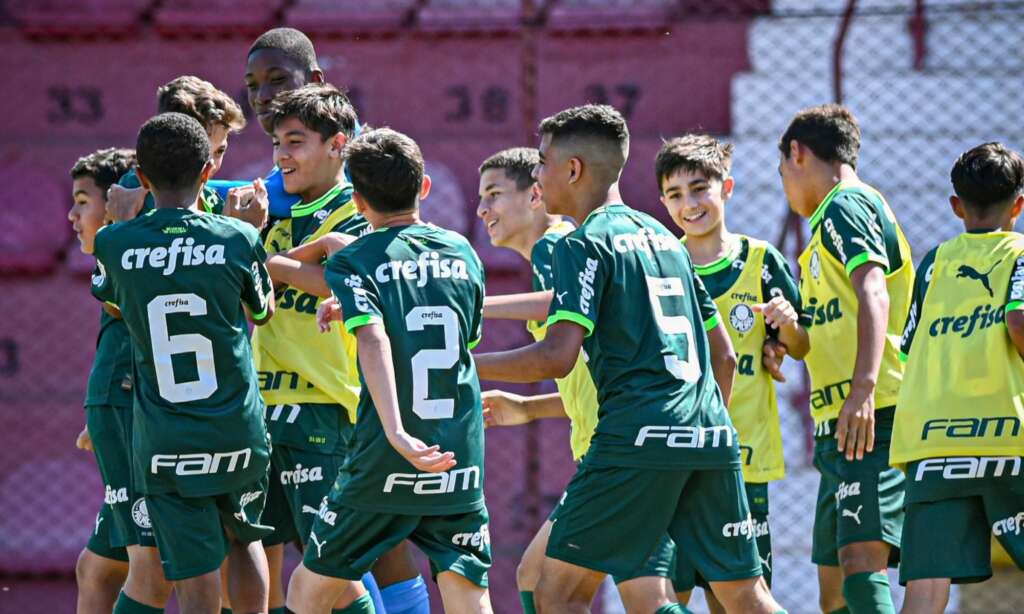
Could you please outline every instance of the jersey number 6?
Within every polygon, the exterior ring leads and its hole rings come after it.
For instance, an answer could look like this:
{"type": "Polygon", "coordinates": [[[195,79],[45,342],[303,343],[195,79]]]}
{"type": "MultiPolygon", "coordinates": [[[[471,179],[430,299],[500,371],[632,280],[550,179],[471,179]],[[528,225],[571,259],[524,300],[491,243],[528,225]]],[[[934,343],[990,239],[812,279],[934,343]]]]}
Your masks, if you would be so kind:
{"type": "Polygon", "coordinates": [[[166,316],[172,313],[186,313],[193,317],[207,315],[207,302],[194,293],[158,295],[147,304],[147,311],[154,364],[160,396],[172,403],[184,403],[208,398],[218,389],[213,353],[213,345],[209,339],[199,334],[189,334],[169,335],[166,316]],[[197,364],[198,380],[178,383],[175,379],[172,363],[172,355],[194,353],[197,364]]]}

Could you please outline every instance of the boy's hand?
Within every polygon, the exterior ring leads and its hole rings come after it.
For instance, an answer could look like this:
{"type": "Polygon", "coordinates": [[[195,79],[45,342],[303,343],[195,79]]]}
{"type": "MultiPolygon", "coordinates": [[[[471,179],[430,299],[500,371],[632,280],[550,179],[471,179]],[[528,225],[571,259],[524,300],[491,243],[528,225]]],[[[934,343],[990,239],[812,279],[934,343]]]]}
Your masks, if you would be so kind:
{"type": "Polygon", "coordinates": [[[763,314],[766,323],[773,329],[777,329],[794,324],[798,321],[798,313],[791,303],[781,296],[776,296],[766,303],[753,305],[752,310],[763,314]]]}
{"type": "Polygon", "coordinates": [[[782,382],[786,382],[786,378],[780,370],[788,351],[787,345],[775,339],[767,338],[763,345],[762,365],[775,381],[782,382]]]}
{"type": "Polygon", "coordinates": [[[453,452],[440,452],[438,445],[428,446],[420,440],[402,431],[388,437],[389,441],[394,449],[416,468],[423,472],[436,473],[445,471],[456,465],[453,452]]]}
{"type": "Polygon", "coordinates": [[[118,222],[127,221],[135,218],[143,208],[147,191],[143,188],[128,188],[115,184],[108,189],[106,196],[106,212],[105,221],[110,222],[118,222]]]}
{"type": "Polygon", "coordinates": [[[249,223],[261,231],[268,221],[269,203],[269,198],[262,179],[258,178],[251,185],[237,187],[229,189],[224,209],[224,215],[236,218],[249,223]]]}
{"type": "Polygon", "coordinates": [[[93,451],[93,444],[86,425],[77,437],[75,444],[78,449],[89,451],[93,451]]]}
{"type": "Polygon", "coordinates": [[[845,452],[845,456],[848,461],[859,460],[863,459],[865,452],[872,452],[874,447],[875,430],[874,397],[873,390],[863,391],[851,386],[850,392],[844,402],[838,417],[836,428],[837,447],[840,452],[845,452]]]}
{"type": "Polygon", "coordinates": [[[329,332],[331,322],[338,321],[342,321],[343,317],[342,310],[337,298],[332,296],[322,301],[317,310],[316,319],[320,332],[325,333],[329,332]]]}
{"type": "Polygon", "coordinates": [[[356,240],[356,236],[337,232],[331,232],[324,235],[317,240],[323,250],[324,258],[329,258],[337,252],[343,249],[356,240]]]}
{"type": "Polygon", "coordinates": [[[483,415],[485,427],[506,426],[512,426],[530,423],[533,419],[526,409],[523,397],[518,395],[498,390],[490,390],[482,393],[481,397],[483,410],[483,415]]]}

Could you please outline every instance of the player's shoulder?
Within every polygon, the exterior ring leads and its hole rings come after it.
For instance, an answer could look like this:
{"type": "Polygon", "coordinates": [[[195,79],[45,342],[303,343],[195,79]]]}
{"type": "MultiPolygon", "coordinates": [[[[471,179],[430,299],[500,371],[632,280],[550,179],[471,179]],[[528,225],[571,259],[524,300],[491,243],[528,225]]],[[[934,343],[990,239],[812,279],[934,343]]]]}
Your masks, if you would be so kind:
{"type": "Polygon", "coordinates": [[[199,216],[200,223],[211,231],[226,238],[236,238],[243,240],[250,245],[255,245],[260,242],[259,231],[253,226],[247,222],[235,218],[222,215],[215,214],[213,215],[205,215],[199,216]]]}

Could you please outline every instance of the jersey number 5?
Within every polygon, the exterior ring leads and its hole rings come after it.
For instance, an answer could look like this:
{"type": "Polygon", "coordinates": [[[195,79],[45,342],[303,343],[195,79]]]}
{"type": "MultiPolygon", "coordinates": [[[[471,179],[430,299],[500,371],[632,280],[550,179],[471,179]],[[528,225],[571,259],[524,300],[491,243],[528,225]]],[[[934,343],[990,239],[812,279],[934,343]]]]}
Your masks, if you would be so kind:
{"type": "Polygon", "coordinates": [[[669,341],[675,353],[664,357],[666,369],[676,378],[691,383],[697,382],[702,373],[695,345],[693,325],[687,317],[682,315],[674,316],[665,315],[662,306],[661,297],[685,297],[684,287],[681,279],[676,277],[659,278],[647,276],[646,280],[649,296],[656,322],[663,333],[670,336],[669,341]]]}
{"type": "Polygon", "coordinates": [[[208,314],[206,301],[194,293],[183,293],[157,296],[148,303],[147,310],[153,358],[160,396],[172,403],[181,403],[209,398],[218,388],[213,355],[213,345],[209,339],[199,334],[189,334],[169,335],[166,317],[172,313],[186,313],[192,316],[202,316],[208,314]],[[198,380],[178,383],[175,379],[172,363],[172,355],[194,353],[197,364],[198,380]]]}
{"type": "Polygon", "coordinates": [[[409,332],[422,331],[427,326],[434,325],[443,326],[444,338],[444,345],[442,349],[424,349],[417,352],[411,359],[413,379],[413,412],[422,419],[446,419],[454,417],[454,399],[429,399],[428,394],[429,370],[449,369],[455,366],[459,358],[459,335],[457,314],[448,306],[420,306],[412,309],[406,316],[406,325],[409,332]]]}

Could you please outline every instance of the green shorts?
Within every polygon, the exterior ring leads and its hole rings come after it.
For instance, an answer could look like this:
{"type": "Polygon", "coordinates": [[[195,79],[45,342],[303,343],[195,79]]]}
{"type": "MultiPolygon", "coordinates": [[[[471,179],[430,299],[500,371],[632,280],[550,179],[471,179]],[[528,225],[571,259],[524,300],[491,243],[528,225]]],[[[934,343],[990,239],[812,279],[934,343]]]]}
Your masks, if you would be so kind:
{"type": "Polygon", "coordinates": [[[570,482],[549,539],[546,556],[625,579],[639,576],[667,535],[688,555],[696,570],[710,581],[727,581],[759,576],[761,571],[740,470],[661,470],[615,467],[596,467],[582,464],[570,482]]]}
{"type": "Polygon", "coordinates": [[[319,453],[295,448],[284,445],[274,445],[271,452],[271,466],[269,472],[269,488],[266,505],[262,519],[263,523],[274,527],[274,532],[263,540],[264,545],[269,546],[296,541],[306,544],[314,521],[345,461],[345,456],[319,453]]]}
{"type": "MultiPolygon", "coordinates": [[[[768,483],[751,483],[744,483],[747,498],[751,512],[752,526],[763,576],[770,587],[772,574],[771,563],[772,558],[771,539],[769,524],[768,483]]],[[[709,584],[697,571],[685,556],[681,556],[673,549],[675,556],[674,573],[671,577],[676,592],[685,592],[693,590],[697,585],[708,590],[709,584]]]]}
{"type": "Polygon", "coordinates": [[[228,493],[202,497],[183,497],[175,493],[145,495],[145,505],[151,518],[166,580],[174,581],[199,576],[219,568],[227,554],[229,545],[228,530],[238,542],[247,543],[261,540],[272,532],[272,527],[259,524],[266,497],[267,480],[265,476],[256,482],[228,493]]]}
{"type": "Polygon", "coordinates": [[[900,542],[904,519],[904,476],[902,472],[889,466],[889,452],[888,433],[884,433],[886,441],[876,440],[873,452],[865,454],[863,460],[848,461],[838,449],[836,439],[829,435],[815,439],[814,466],[821,474],[818,492],[812,540],[812,563],[824,566],[839,566],[838,549],[855,542],[882,541],[892,546],[889,564],[894,567],[898,563],[900,542]]]}
{"type": "Polygon", "coordinates": [[[991,555],[991,536],[995,536],[1019,568],[1024,569],[1024,484],[1021,477],[1024,472],[1024,457],[951,457],[928,459],[907,464],[907,518],[901,546],[900,583],[928,578],[949,578],[954,583],[968,583],[984,581],[992,576],[991,555]]]}
{"type": "Polygon", "coordinates": [[[304,566],[315,573],[357,581],[371,568],[378,558],[407,538],[429,558],[433,576],[445,572],[453,572],[481,587],[488,587],[487,573],[492,563],[487,509],[483,507],[476,511],[442,516],[417,516],[358,510],[341,505],[332,497],[321,510],[314,524],[303,560],[304,566]]]}
{"type": "Polygon", "coordinates": [[[104,486],[104,503],[110,510],[108,527],[110,546],[115,548],[136,545],[154,547],[156,543],[147,515],[139,510],[144,507],[142,495],[135,489],[131,474],[132,407],[90,406],[85,408],[86,421],[100,473],[104,486]]]}
{"type": "Polygon", "coordinates": [[[124,562],[128,562],[128,555],[125,546],[115,547],[111,546],[112,512],[110,506],[103,504],[97,514],[94,524],[94,528],[87,543],[86,548],[93,553],[104,558],[124,562]]]}

